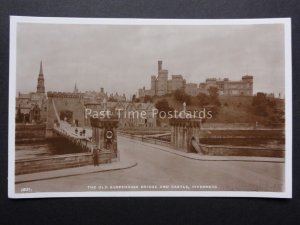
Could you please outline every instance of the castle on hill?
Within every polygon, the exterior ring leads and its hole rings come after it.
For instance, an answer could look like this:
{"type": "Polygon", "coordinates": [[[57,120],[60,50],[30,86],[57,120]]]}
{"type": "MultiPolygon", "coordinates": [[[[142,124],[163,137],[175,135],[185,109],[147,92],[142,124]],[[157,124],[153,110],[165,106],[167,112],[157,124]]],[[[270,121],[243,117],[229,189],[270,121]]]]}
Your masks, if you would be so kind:
{"type": "Polygon", "coordinates": [[[206,79],[206,82],[198,84],[196,83],[186,83],[186,81],[182,75],[172,75],[170,80],[168,77],[168,70],[162,68],[162,62],[160,59],[158,62],[158,75],[151,75],[151,88],[149,89],[142,88],[138,90],[139,97],[151,96],[162,96],[168,94],[170,94],[179,89],[184,90],[188,94],[192,96],[196,96],[200,93],[204,93],[207,94],[210,87],[214,87],[218,88],[220,95],[231,96],[253,96],[253,76],[248,75],[242,76],[242,79],[238,81],[232,81],[227,78],[222,79],[210,78],[206,79]]]}

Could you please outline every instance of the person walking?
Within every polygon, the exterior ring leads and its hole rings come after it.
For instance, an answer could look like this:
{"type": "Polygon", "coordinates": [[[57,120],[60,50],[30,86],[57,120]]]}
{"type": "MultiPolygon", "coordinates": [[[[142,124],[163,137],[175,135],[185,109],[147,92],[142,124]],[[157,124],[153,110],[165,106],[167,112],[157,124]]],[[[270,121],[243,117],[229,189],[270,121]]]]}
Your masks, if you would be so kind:
{"type": "Polygon", "coordinates": [[[98,154],[98,150],[97,149],[93,149],[93,160],[94,166],[99,166],[98,154]]]}

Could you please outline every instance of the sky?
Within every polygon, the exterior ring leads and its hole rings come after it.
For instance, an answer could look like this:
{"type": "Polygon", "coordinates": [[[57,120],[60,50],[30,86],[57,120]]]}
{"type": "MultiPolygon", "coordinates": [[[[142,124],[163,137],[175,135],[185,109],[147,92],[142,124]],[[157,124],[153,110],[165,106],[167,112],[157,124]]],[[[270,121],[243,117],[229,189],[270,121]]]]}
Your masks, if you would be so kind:
{"type": "Polygon", "coordinates": [[[109,93],[125,94],[129,97],[144,86],[149,89],[151,84],[149,76],[157,74],[157,60],[163,60],[163,68],[169,70],[169,79],[172,74],[182,74],[188,83],[193,82],[198,84],[208,78],[228,78],[232,80],[240,80],[243,75],[249,74],[254,76],[254,94],[259,91],[278,94],[284,92],[284,27],[280,24],[250,25],[224,25],[220,26],[204,25],[193,26],[159,25],[101,25],[41,24],[19,23],[17,27],[17,90],[24,93],[36,90],[40,61],[43,60],[43,67],[46,91],[64,91],[69,92],[73,91],[76,82],[79,91],[99,91],[102,86],[109,93]]]}

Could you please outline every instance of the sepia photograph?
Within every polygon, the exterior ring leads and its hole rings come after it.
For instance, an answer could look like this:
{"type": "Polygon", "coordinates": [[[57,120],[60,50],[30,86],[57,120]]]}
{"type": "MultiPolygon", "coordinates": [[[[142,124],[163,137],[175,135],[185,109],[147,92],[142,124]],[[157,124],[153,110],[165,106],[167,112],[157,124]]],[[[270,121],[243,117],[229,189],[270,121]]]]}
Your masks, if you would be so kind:
{"type": "Polygon", "coordinates": [[[162,196],[245,197],[292,198],[292,122],[291,23],[290,18],[264,19],[218,19],[212,20],[190,19],[118,19],[31,17],[10,16],[9,122],[9,163],[8,192],[10,198],[83,197],[162,196]]]}

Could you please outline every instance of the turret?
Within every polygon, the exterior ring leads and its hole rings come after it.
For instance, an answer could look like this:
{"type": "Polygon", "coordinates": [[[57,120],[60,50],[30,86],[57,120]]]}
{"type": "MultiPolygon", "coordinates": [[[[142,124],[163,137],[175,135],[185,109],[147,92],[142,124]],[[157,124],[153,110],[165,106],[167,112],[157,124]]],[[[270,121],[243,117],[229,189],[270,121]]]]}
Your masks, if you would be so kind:
{"type": "Polygon", "coordinates": [[[156,76],[152,75],[151,78],[151,90],[155,91],[155,88],[156,76]]]}

